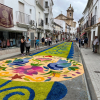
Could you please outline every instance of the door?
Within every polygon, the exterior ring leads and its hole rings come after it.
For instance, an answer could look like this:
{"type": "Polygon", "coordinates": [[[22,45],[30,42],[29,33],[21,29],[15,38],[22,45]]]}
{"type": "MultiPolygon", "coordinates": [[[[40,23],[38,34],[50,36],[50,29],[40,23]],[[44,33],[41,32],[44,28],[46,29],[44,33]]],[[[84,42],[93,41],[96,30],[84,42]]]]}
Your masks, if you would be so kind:
{"type": "Polygon", "coordinates": [[[34,47],[34,33],[31,33],[31,38],[30,36],[31,40],[31,47],[34,47]]]}
{"type": "Polygon", "coordinates": [[[91,32],[89,32],[88,35],[88,46],[90,49],[91,43],[91,32]]]}
{"type": "Polygon", "coordinates": [[[95,31],[93,31],[93,42],[95,38],[95,31]]]}

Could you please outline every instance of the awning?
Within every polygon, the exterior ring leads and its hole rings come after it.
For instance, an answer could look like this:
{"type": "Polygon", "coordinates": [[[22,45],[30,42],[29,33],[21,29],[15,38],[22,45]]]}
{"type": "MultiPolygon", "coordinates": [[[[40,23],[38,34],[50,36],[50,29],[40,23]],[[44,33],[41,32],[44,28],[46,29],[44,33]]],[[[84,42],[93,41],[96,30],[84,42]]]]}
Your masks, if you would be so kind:
{"type": "Polygon", "coordinates": [[[83,33],[79,36],[83,36],[85,33],[83,33]]]}

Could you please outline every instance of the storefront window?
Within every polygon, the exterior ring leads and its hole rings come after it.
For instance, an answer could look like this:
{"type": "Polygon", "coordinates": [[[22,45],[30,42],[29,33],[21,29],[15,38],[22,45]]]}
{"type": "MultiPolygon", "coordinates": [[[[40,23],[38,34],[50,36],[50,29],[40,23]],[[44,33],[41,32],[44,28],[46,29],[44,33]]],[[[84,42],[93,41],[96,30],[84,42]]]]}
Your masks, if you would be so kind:
{"type": "Polygon", "coordinates": [[[20,46],[21,36],[22,38],[22,33],[12,32],[8,32],[0,31],[0,48],[4,48],[13,47],[19,47],[20,46]]]}

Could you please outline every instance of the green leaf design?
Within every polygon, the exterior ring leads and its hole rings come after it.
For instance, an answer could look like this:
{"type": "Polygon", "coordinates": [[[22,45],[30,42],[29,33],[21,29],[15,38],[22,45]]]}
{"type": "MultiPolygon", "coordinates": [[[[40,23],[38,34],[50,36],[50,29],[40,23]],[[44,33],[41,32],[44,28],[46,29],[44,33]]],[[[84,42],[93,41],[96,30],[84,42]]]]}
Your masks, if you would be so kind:
{"type": "Polygon", "coordinates": [[[51,80],[52,79],[48,79],[46,80],[44,81],[46,82],[51,80]]]}
{"type": "Polygon", "coordinates": [[[0,72],[1,70],[6,71],[5,69],[8,67],[1,67],[0,65],[0,72]]]}
{"type": "Polygon", "coordinates": [[[31,63],[32,66],[40,66],[44,64],[38,64],[40,63],[35,64],[31,63]]]}
{"type": "Polygon", "coordinates": [[[66,74],[70,72],[71,71],[65,71],[64,74],[66,74]]]}
{"type": "Polygon", "coordinates": [[[71,77],[62,77],[65,78],[73,78],[71,77]]]}
{"type": "Polygon", "coordinates": [[[25,79],[23,80],[30,81],[30,80],[26,78],[22,78],[25,79]]]}
{"type": "Polygon", "coordinates": [[[45,75],[50,74],[51,76],[54,72],[55,75],[56,73],[59,74],[63,72],[64,71],[60,71],[58,72],[50,70],[48,73],[42,74],[40,75],[45,75]]]}
{"type": "Polygon", "coordinates": [[[79,69],[79,67],[69,67],[68,70],[69,70],[72,71],[70,70],[75,71],[77,69],[79,69]]]}
{"type": "Polygon", "coordinates": [[[8,60],[4,63],[11,63],[13,61],[10,60],[8,60]]]}

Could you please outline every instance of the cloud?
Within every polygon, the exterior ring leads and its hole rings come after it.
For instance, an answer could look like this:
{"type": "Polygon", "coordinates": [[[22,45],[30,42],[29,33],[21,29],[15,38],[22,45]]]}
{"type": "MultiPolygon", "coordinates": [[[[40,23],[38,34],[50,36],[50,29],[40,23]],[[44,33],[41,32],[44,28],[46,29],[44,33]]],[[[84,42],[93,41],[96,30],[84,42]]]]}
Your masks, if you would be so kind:
{"type": "Polygon", "coordinates": [[[70,5],[71,3],[71,5],[74,9],[74,19],[75,21],[79,21],[79,20],[83,15],[82,14],[86,6],[88,0],[52,0],[54,1],[53,12],[53,16],[54,18],[58,16],[60,13],[61,15],[61,10],[62,12],[65,16],[67,15],[67,11],[66,11],[70,5]]]}

